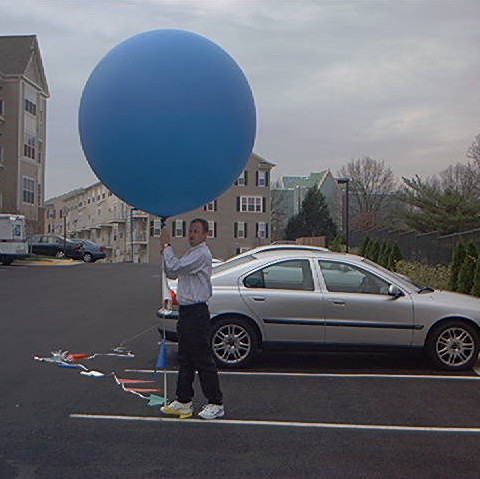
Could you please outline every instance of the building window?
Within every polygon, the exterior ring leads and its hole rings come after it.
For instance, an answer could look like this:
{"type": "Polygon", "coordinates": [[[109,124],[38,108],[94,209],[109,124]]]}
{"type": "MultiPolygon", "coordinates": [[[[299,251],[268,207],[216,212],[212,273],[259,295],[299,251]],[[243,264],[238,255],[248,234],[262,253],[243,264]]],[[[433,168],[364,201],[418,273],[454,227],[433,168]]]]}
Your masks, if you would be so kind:
{"type": "Polygon", "coordinates": [[[30,99],[25,99],[24,102],[24,107],[27,112],[34,116],[36,116],[36,104],[29,100],[30,99]]]}
{"type": "Polygon", "coordinates": [[[0,116],[4,116],[5,112],[5,108],[4,104],[5,106],[4,100],[0,98],[0,116]]]}
{"type": "Polygon", "coordinates": [[[25,177],[24,176],[22,180],[23,188],[23,202],[31,204],[34,204],[35,200],[35,180],[31,178],[25,177]]]}
{"type": "Polygon", "coordinates": [[[240,196],[238,198],[237,211],[244,212],[264,212],[264,198],[260,196],[240,196]]]}
{"type": "Polygon", "coordinates": [[[173,220],[172,226],[172,230],[173,236],[178,238],[185,237],[186,233],[186,222],[182,220],[173,220]]]}
{"type": "Polygon", "coordinates": [[[245,169],[235,182],[235,185],[238,186],[247,186],[248,182],[248,173],[245,169]]]}
{"type": "Polygon", "coordinates": [[[205,205],[204,206],[204,211],[217,211],[217,200],[215,200],[205,205]]]}
{"type": "Polygon", "coordinates": [[[258,222],[256,225],[256,237],[259,238],[265,239],[268,238],[268,223],[264,222],[258,222]]]}
{"type": "Polygon", "coordinates": [[[261,187],[265,187],[269,186],[269,172],[267,171],[257,171],[256,174],[256,186],[261,187]]]}
{"type": "Polygon", "coordinates": [[[3,145],[0,144],[0,164],[4,162],[4,149],[3,145]]]}
{"type": "Polygon", "coordinates": [[[207,237],[210,238],[215,238],[216,236],[216,222],[214,221],[208,221],[208,233],[207,237]]]}
{"type": "Polygon", "coordinates": [[[35,137],[29,133],[25,131],[24,138],[24,156],[29,157],[27,158],[35,159],[35,137]]]}
{"type": "Polygon", "coordinates": [[[245,222],[235,222],[234,225],[234,237],[237,238],[247,238],[247,223],[245,222]]]}
{"type": "Polygon", "coordinates": [[[160,237],[161,229],[161,220],[153,220],[152,222],[151,220],[150,227],[151,225],[150,232],[151,236],[156,237],[160,237]]]}

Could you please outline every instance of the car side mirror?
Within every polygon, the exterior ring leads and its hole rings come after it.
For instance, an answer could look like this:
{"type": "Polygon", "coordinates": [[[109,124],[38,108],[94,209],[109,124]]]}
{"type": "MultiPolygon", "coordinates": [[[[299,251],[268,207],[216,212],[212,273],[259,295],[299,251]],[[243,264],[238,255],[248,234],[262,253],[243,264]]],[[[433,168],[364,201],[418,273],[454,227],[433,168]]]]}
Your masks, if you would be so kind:
{"type": "Polygon", "coordinates": [[[388,289],[388,295],[392,297],[392,299],[396,299],[404,295],[404,293],[395,285],[391,284],[388,289]]]}

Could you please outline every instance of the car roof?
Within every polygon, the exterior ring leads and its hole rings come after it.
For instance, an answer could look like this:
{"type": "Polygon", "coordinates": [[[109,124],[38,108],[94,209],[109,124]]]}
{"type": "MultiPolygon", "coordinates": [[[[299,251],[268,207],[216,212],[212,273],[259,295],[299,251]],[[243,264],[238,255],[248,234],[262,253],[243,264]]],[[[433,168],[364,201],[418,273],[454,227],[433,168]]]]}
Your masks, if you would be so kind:
{"type": "Polygon", "coordinates": [[[264,245],[256,247],[244,252],[229,258],[224,261],[226,262],[238,258],[245,256],[252,255],[261,254],[272,251],[274,252],[283,251],[331,251],[326,248],[307,245],[294,244],[284,243],[286,244],[278,243],[271,243],[273,244],[264,245]]]}

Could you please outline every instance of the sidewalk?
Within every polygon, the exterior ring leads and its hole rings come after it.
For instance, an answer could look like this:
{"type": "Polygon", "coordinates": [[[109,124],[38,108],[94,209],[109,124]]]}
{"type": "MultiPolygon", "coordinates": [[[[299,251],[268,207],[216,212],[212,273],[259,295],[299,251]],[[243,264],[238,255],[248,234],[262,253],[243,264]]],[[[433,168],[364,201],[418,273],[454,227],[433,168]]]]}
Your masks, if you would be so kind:
{"type": "Polygon", "coordinates": [[[71,266],[81,264],[83,264],[83,261],[79,261],[67,258],[66,259],[50,258],[43,258],[40,260],[31,260],[27,259],[23,260],[15,260],[15,264],[19,265],[30,266],[71,266]]]}

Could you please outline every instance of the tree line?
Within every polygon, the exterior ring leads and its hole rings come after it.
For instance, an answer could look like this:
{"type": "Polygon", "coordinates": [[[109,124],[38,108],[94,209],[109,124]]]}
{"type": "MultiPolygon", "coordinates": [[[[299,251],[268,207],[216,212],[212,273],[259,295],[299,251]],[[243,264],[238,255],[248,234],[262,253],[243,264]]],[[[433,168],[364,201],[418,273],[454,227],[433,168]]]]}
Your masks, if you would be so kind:
{"type": "MultiPolygon", "coordinates": [[[[337,176],[349,179],[350,195],[349,222],[351,230],[366,230],[376,227],[387,227],[397,230],[413,230],[419,233],[436,232],[445,235],[480,228],[480,135],[478,135],[467,150],[467,162],[452,165],[437,175],[424,179],[416,175],[410,178],[402,177],[401,183],[396,179],[392,169],[382,160],[376,160],[368,156],[352,160],[337,172],[337,176]]],[[[325,199],[316,186],[308,190],[299,213],[289,220],[284,235],[284,239],[295,239],[301,236],[325,235],[328,241],[337,243],[342,240],[330,215],[325,199]]]]}

